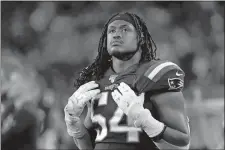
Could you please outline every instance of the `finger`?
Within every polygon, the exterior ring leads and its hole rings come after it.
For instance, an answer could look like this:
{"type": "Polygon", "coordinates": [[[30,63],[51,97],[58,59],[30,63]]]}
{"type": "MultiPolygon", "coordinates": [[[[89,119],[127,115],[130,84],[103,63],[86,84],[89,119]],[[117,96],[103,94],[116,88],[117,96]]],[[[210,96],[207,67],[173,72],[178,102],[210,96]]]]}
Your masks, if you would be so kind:
{"type": "Polygon", "coordinates": [[[98,94],[100,93],[100,90],[98,89],[94,89],[96,90],[91,90],[87,92],[84,93],[85,97],[86,97],[83,102],[85,103],[92,99],[93,98],[98,94]]]}
{"type": "Polygon", "coordinates": [[[67,110],[69,110],[72,108],[71,104],[68,103],[64,108],[64,111],[65,113],[69,111],[67,110]]]}
{"type": "Polygon", "coordinates": [[[91,106],[91,101],[87,101],[89,102],[86,102],[86,105],[89,109],[91,106]]]}
{"type": "Polygon", "coordinates": [[[82,93],[93,89],[98,87],[99,85],[94,81],[90,81],[90,82],[83,84],[85,85],[80,86],[80,88],[78,88],[77,92],[78,92],[82,93]]]}
{"type": "Polygon", "coordinates": [[[122,96],[119,92],[118,90],[114,90],[111,95],[112,95],[112,97],[117,104],[119,104],[120,98],[122,96]]]}
{"type": "Polygon", "coordinates": [[[117,97],[121,97],[123,95],[117,90],[118,89],[114,90],[114,92],[117,97]]]}
{"type": "Polygon", "coordinates": [[[146,94],[142,93],[138,96],[140,100],[140,102],[138,103],[143,104],[144,103],[144,99],[145,95],[146,94]]]}
{"type": "Polygon", "coordinates": [[[125,84],[127,83],[121,82],[120,85],[121,87],[127,90],[131,90],[132,89],[128,86],[130,85],[125,84]]]}
{"type": "Polygon", "coordinates": [[[75,91],[71,97],[76,97],[81,95],[86,92],[94,89],[98,87],[100,85],[96,84],[90,83],[92,84],[84,85],[86,86],[82,85],[78,90],[75,91]],[[88,86],[89,85],[91,86],[88,86]]]}
{"type": "Polygon", "coordinates": [[[119,93],[120,91],[123,96],[125,93],[130,91],[130,89],[126,87],[123,86],[123,85],[120,85],[119,87],[118,85],[119,93]]]}
{"type": "Polygon", "coordinates": [[[111,95],[114,101],[118,104],[119,104],[119,97],[117,97],[117,96],[114,91],[113,93],[112,91],[111,95]]]}
{"type": "Polygon", "coordinates": [[[98,93],[98,94],[94,96],[91,100],[91,101],[95,100],[99,100],[102,96],[102,93],[98,93]]]}
{"type": "Polygon", "coordinates": [[[71,118],[68,112],[65,112],[64,121],[65,119],[66,123],[71,124],[72,122],[71,118]]]}
{"type": "Polygon", "coordinates": [[[69,108],[73,108],[73,101],[71,100],[69,100],[67,106],[69,108]]]}
{"type": "Polygon", "coordinates": [[[100,93],[100,89],[94,89],[96,90],[91,90],[84,93],[84,95],[85,95],[90,98],[92,98],[96,96],[100,93]]]}
{"type": "Polygon", "coordinates": [[[73,104],[70,100],[66,106],[65,106],[64,110],[65,114],[68,113],[69,114],[73,114],[73,104]]]}

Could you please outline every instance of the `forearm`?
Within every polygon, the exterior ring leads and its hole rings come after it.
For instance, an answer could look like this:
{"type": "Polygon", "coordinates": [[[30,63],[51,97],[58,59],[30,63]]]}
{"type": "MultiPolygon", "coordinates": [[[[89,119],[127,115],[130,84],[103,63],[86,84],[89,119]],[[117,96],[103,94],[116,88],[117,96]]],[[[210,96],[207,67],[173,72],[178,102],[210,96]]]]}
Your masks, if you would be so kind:
{"type": "Polygon", "coordinates": [[[90,129],[92,126],[91,113],[91,108],[89,107],[87,111],[87,113],[85,118],[83,122],[84,122],[84,127],[85,125],[86,129],[90,129]]]}
{"type": "Polygon", "coordinates": [[[149,110],[143,108],[143,107],[136,106],[132,108],[134,109],[132,110],[140,110],[135,112],[139,112],[136,116],[134,120],[134,125],[137,127],[141,127],[146,133],[150,138],[154,139],[154,142],[156,142],[156,146],[157,144],[159,145],[164,147],[160,147],[160,149],[171,148],[173,149],[177,147],[179,149],[183,149],[183,147],[187,148],[186,147],[189,143],[189,133],[184,133],[175,129],[173,129],[165,125],[164,123],[157,120],[152,116],[149,110]],[[155,140],[157,136],[158,138],[160,134],[160,139],[159,141],[155,141],[155,140]],[[173,146],[175,147],[170,147],[173,146]]]}
{"type": "Polygon", "coordinates": [[[88,114],[84,113],[79,117],[71,116],[66,115],[66,119],[68,117],[70,121],[66,121],[68,126],[67,125],[67,130],[69,134],[69,135],[73,137],[74,142],[79,149],[82,150],[92,150],[93,148],[92,144],[91,137],[88,130],[91,126],[90,115],[90,111],[89,111],[86,113],[88,114]],[[86,117],[84,116],[86,115],[86,117]]]}
{"type": "Polygon", "coordinates": [[[90,120],[89,114],[88,112],[86,118],[85,116],[84,124],[82,125],[84,129],[85,133],[85,135],[83,137],[79,138],[77,138],[73,137],[75,143],[77,147],[81,150],[83,149],[85,150],[89,149],[87,150],[92,150],[93,148],[91,139],[90,135],[88,131],[89,128],[91,128],[91,124],[92,124],[90,120]]]}
{"type": "Polygon", "coordinates": [[[162,134],[162,139],[171,144],[178,146],[186,146],[189,142],[189,135],[186,133],[181,132],[175,129],[169,128],[171,127],[166,127],[165,131],[162,134]]]}
{"type": "Polygon", "coordinates": [[[175,150],[188,150],[190,146],[190,142],[184,146],[180,146],[172,144],[168,142],[163,139],[162,139],[158,141],[157,142],[153,141],[157,147],[161,150],[167,150],[165,149],[172,150],[172,149],[175,150]]]}
{"type": "Polygon", "coordinates": [[[70,116],[66,114],[65,121],[66,121],[67,129],[68,134],[72,137],[73,137],[74,141],[78,148],[82,150],[83,149],[87,150],[88,149],[92,150],[92,145],[90,136],[88,131],[84,124],[84,123],[79,117],[71,116],[70,116]]]}
{"type": "Polygon", "coordinates": [[[90,136],[87,132],[82,138],[77,138],[73,137],[73,139],[77,147],[81,150],[93,150],[93,148],[90,136]]]}
{"type": "MultiPolygon", "coordinates": [[[[180,148],[189,144],[189,135],[188,133],[184,133],[175,129],[173,129],[165,125],[164,124],[164,128],[166,126],[165,130],[161,129],[159,131],[161,130],[162,132],[160,137],[162,138],[161,143],[164,139],[165,142],[163,142],[165,145],[167,141],[167,145],[168,144],[170,144],[174,146],[178,146],[180,148]]],[[[152,129],[152,125],[155,120],[156,124],[156,127],[161,125],[165,123],[160,122],[152,117],[152,116],[148,109],[148,112],[143,113],[141,116],[146,116],[143,119],[147,120],[142,123],[144,123],[143,126],[144,131],[149,135],[148,132],[152,129]],[[151,124],[150,122],[151,120],[151,124]]],[[[154,136],[155,137],[150,137],[152,138],[156,137],[154,136]]],[[[157,138],[157,135],[156,136],[157,138]]]]}

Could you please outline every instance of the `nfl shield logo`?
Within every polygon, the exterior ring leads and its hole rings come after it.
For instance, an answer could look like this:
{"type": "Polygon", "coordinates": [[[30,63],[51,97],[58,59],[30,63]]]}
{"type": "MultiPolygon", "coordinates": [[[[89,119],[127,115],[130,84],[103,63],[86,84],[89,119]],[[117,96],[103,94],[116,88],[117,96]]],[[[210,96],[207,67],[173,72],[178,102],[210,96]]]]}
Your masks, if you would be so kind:
{"type": "Polygon", "coordinates": [[[111,75],[109,78],[109,79],[111,82],[112,84],[115,80],[115,78],[119,75],[111,75]]]}

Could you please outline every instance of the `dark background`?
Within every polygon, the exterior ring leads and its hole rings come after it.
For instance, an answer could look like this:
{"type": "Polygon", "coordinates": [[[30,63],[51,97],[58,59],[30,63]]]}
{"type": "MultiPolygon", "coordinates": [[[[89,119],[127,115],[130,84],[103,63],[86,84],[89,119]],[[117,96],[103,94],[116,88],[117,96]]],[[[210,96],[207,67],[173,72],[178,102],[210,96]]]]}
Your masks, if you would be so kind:
{"type": "Polygon", "coordinates": [[[186,72],[184,95],[187,102],[187,110],[190,117],[191,133],[191,148],[210,149],[221,148],[224,144],[223,116],[224,104],[224,11],[223,2],[134,2],[90,2],[86,1],[74,2],[5,2],[1,2],[1,87],[10,82],[12,76],[16,71],[21,77],[21,83],[24,87],[22,91],[25,95],[29,94],[33,97],[34,105],[37,109],[37,116],[41,121],[42,127],[39,134],[37,134],[37,148],[60,149],[75,148],[72,138],[67,135],[64,119],[63,109],[67,102],[68,98],[74,91],[73,85],[74,79],[77,75],[76,72],[93,61],[97,54],[97,48],[103,26],[111,15],[119,11],[129,11],[137,14],[144,19],[153,38],[158,48],[157,53],[158,57],[169,60],[178,64],[186,72]],[[34,91],[31,95],[30,92],[33,87],[34,91]]]}

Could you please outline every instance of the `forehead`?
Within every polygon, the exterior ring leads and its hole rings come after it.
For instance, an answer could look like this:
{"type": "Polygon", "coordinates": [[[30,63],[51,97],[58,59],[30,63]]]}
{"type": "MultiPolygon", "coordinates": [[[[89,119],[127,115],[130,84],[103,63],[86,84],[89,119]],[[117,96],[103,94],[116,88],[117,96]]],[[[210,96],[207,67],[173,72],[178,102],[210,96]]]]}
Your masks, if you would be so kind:
{"type": "Polygon", "coordinates": [[[116,20],[112,22],[108,25],[108,28],[113,27],[127,26],[132,27],[130,28],[135,28],[132,24],[126,21],[122,20],[116,20]]]}

